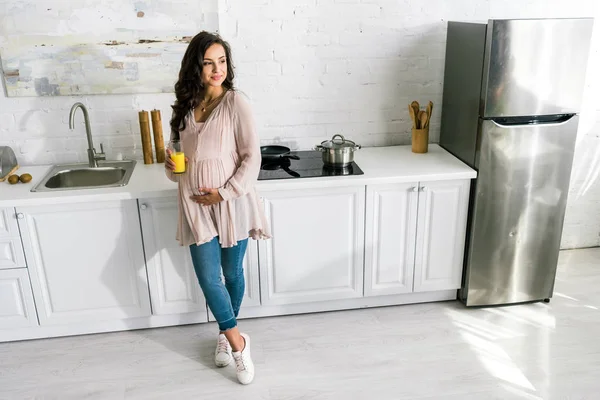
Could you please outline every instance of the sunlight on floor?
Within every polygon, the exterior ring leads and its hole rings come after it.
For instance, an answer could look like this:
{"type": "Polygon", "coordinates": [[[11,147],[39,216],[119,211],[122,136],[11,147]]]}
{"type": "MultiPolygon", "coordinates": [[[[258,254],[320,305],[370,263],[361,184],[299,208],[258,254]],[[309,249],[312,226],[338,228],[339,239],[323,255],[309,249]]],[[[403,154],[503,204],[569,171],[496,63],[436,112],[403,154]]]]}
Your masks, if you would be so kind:
{"type": "MultiPolygon", "coordinates": [[[[554,296],[566,299],[571,300],[578,303],[581,303],[581,301],[577,299],[567,295],[560,293],[554,293],[554,296]]],[[[589,304],[580,304],[580,306],[586,308],[594,310],[599,310],[599,308],[597,306],[589,304]]]]}
{"type": "MultiPolygon", "coordinates": [[[[542,400],[542,397],[535,395],[536,389],[519,367],[505,350],[494,341],[524,336],[531,325],[544,328],[554,328],[555,320],[552,315],[541,313],[537,310],[525,307],[512,307],[509,309],[503,310],[495,308],[480,310],[459,310],[447,309],[446,313],[458,330],[460,335],[469,346],[484,368],[494,377],[501,381],[501,386],[508,391],[528,400],[542,400]]],[[[543,330],[547,332],[551,329],[543,330]]]]}
{"type": "Polygon", "coordinates": [[[509,392],[522,398],[522,399],[529,400],[545,400],[543,397],[537,396],[533,394],[527,393],[520,389],[510,385],[506,384],[499,385],[509,392]]]}
{"type": "Polygon", "coordinates": [[[567,299],[578,302],[579,300],[570,296],[564,295],[566,294],[558,293],[554,293],[555,298],[556,297],[559,297],[567,299]]]}
{"type": "Polygon", "coordinates": [[[556,328],[556,319],[549,307],[544,304],[537,304],[514,306],[503,308],[489,308],[484,311],[501,317],[514,322],[536,327],[549,328],[556,328]]]}
{"type": "Polygon", "coordinates": [[[504,324],[500,325],[494,320],[489,320],[480,313],[479,310],[469,311],[468,310],[458,311],[454,309],[447,309],[445,312],[451,319],[455,325],[460,327],[463,330],[469,331],[486,338],[490,340],[494,340],[517,337],[523,334],[520,330],[510,329],[510,327],[504,324]]]}

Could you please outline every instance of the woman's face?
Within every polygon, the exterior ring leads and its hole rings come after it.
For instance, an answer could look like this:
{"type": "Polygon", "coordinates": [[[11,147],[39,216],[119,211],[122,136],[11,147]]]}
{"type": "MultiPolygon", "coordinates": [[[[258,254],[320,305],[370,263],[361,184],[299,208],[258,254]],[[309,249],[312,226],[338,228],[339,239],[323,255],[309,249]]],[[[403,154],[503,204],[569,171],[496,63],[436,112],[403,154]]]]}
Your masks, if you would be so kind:
{"type": "Polygon", "coordinates": [[[219,87],[223,83],[227,75],[227,63],[225,50],[221,44],[213,44],[205,51],[203,62],[202,77],[202,81],[205,86],[219,87]]]}

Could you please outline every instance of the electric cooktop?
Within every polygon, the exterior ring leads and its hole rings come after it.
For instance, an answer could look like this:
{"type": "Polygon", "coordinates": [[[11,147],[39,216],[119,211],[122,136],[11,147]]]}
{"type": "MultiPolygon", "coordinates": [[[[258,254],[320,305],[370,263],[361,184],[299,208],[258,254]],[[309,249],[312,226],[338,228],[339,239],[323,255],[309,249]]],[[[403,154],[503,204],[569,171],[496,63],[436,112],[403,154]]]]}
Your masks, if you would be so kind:
{"type": "Polygon", "coordinates": [[[355,162],[350,163],[347,167],[339,168],[335,168],[327,166],[323,163],[321,151],[294,151],[278,157],[263,157],[261,164],[261,169],[257,180],[263,180],[286,179],[335,176],[363,175],[364,173],[355,162]]]}

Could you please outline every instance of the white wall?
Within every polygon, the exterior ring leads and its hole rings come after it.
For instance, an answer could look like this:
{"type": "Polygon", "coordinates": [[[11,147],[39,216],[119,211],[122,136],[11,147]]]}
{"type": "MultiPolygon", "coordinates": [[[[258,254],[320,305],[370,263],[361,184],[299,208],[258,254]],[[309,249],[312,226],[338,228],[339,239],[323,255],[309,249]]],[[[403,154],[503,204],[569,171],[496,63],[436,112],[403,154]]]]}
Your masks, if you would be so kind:
{"type": "MultiPolygon", "coordinates": [[[[446,21],[450,20],[481,21],[493,18],[592,16],[600,17],[599,9],[594,0],[561,1],[557,0],[433,0],[428,2],[408,0],[219,0],[219,31],[232,44],[238,76],[237,85],[252,98],[261,138],[264,142],[281,142],[305,150],[339,132],[366,147],[409,143],[410,122],[405,109],[411,100],[435,102],[430,141],[438,140],[443,78],[446,21]]],[[[14,147],[22,165],[85,160],[85,137],[82,125],[70,133],[67,124],[68,111],[73,102],[81,100],[89,106],[95,141],[114,148],[109,155],[119,152],[129,157],[142,158],[137,110],[157,108],[162,111],[166,133],[170,114],[171,93],[158,95],[87,96],[80,98],[0,98],[0,144],[14,147]]],[[[600,20],[595,24],[595,33],[589,67],[570,196],[563,238],[563,247],[600,246],[600,77],[600,20]]]]}

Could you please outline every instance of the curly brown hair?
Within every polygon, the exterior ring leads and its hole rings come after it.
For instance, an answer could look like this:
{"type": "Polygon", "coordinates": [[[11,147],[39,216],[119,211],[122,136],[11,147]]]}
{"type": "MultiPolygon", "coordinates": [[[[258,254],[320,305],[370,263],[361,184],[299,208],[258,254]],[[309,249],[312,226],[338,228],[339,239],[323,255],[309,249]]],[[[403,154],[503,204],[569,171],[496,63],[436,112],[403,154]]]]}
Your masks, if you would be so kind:
{"type": "Polygon", "coordinates": [[[227,75],[222,85],[225,89],[230,90],[234,89],[233,81],[234,79],[234,68],[231,55],[231,50],[229,44],[216,33],[211,33],[206,31],[202,31],[195,36],[190,42],[182,59],[178,80],[174,86],[175,90],[176,100],[172,106],[173,114],[170,122],[172,138],[179,139],[179,132],[185,129],[185,117],[190,110],[198,106],[205,88],[201,80],[204,56],[208,48],[214,44],[218,44],[224,47],[227,65],[227,75]]]}

